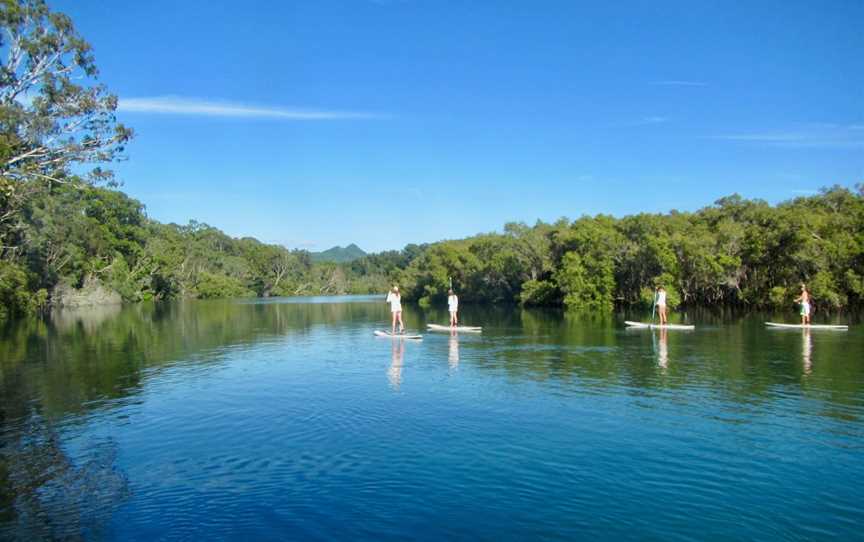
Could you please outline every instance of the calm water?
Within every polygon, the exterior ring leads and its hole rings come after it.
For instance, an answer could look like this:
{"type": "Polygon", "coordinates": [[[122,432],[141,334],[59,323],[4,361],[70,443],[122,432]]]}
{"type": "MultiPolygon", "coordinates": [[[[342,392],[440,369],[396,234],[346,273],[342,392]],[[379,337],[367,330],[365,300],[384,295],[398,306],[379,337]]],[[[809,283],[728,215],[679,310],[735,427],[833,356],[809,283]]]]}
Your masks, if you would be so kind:
{"type": "MultiPolygon", "coordinates": [[[[357,298],[188,303],[59,314],[49,321],[16,322],[0,332],[0,539],[69,538],[124,540],[300,539],[304,540],[581,539],[682,540],[851,540],[864,538],[864,327],[859,323],[846,333],[765,330],[763,316],[687,315],[702,326],[694,333],[622,330],[623,315],[591,320],[551,311],[463,308],[464,323],[487,326],[483,335],[427,334],[422,342],[374,338],[371,331],[387,325],[388,306],[357,298]]],[[[406,322],[413,330],[446,320],[444,313],[407,308],[406,322]]]]}

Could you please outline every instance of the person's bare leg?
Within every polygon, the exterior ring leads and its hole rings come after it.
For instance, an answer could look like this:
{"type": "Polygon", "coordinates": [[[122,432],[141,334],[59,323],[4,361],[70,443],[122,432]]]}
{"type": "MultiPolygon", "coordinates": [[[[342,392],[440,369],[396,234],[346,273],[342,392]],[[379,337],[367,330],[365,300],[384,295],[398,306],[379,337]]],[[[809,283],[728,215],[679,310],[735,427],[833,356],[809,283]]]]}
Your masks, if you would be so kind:
{"type": "Polygon", "coordinates": [[[395,334],[397,318],[397,312],[392,312],[392,317],[391,334],[395,334]]]}
{"type": "Polygon", "coordinates": [[[402,318],[402,313],[400,310],[397,314],[398,316],[398,320],[400,329],[400,333],[404,333],[404,324],[402,318]]]}

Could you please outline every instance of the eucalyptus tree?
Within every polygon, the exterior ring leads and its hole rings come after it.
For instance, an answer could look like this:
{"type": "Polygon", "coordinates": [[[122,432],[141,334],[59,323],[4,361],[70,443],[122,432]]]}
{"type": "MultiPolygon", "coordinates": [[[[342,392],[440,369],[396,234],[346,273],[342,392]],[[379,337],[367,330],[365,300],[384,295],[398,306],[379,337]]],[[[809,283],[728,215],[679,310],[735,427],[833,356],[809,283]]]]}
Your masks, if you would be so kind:
{"type": "Polygon", "coordinates": [[[57,183],[81,183],[116,184],[113,173],[105,165],[123,157],[124,149],[133,132],[116,120],[117,97],[98,81],[98,73],[91,47],[76,31],[70,18],[64,14],[51,11],[44,0],[0,0],[0,232],[5,259],[14,248],[9,229],[28,197],[36,191],[57,183]]]}

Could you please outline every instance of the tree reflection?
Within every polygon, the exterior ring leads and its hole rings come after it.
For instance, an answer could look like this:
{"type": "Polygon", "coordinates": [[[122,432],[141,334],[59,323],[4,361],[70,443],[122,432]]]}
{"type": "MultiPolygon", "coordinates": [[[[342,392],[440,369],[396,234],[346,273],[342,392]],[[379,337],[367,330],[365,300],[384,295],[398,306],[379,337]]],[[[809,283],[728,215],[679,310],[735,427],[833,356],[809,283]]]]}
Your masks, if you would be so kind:
{"type": "Polygon", "coordinates": [[[116,442],[106,440],[86,448],[75,463],[61,446],[61,438],[51,424],[36,414],[18,423],[5,427],[0,450],[0,538],[25,540],[42,539],[76,539],[101,538],[114,511],[129,495],[127,478],[116,468],[116,442]]]}
{"type": "Polygon", "coordinates": [[[102,538],[98,531],[106,524],[116,506],[128,496],[127,481],[116,465],[116,444],[109,440],[76,448],[73,456],[64,446],[64,436],[55,426],[65,418],[113,408],[124,401],[113,400],[138,394],[151,371],[176,363],[193,364],[215,363],[219,357],[200,353],[291,335],[305,335],[321,324],[349,326],[381,318],[386,307],[359,303],[323,304],[244,304],[227,301],[135,305],[127,307],[101,307],[56,313],[48,318],[7,322],[0,327],[0,539],[61,539],[102,538]]]}
{"type": "MultiPolygon", "coordinates": [[[[115,444],[107,440],[89,451],[70,455],[55,427],[59,420],[109,409],[142,391],[152,373],[174,364],[215,364],[226,347],[309,335],[322,326],[340,328],[349,334],[374,322],[388,322],[389,312],[384,303],[284,303],[271,299],[266,303],[240,303],[227,301],[142,304],[116,309],[65,312],[48,319],[21,320],[0,326],[0,430],[0,538],[14,538],[30,529],[40,538],[77,537],[68,532],[90,528],[128,492],[114,462],[115,444]],[[85,488],[104,487],[108,489],[88,493],[85,488]],[[51,523],[50,518],[72,518],[51,523]]],[[[458,335],[438,337],[446,341],[449,372],[470,365],[472,378],[504,378],[554,384],[557,392],[579,392],[590,386],[596,392],[641,394],[652,389],[710,390],[730,401],[755,406],[777,400],[776,389],[798,379],[801,390],[827,405],[856,404],[861,395],[864,365],[850,361],[864,358],[864,344],[853,335],[817,335],[819,363],[812,363],[813,340],[810,333],[766,333],[762,315],[704,314],[691,318],[701,324],[695,333],[682,334],[661,329],[656,337],[650,332],[625,332],[622,328],[623,315],[598,317],[555,310],[525,310],[514,307],[464,306],[464,319],[484,324],[484,335],[471,338],[471,356],[461,356],[458,335]],[[817,374],[821,378],[801,380],[802,365],[804,374],[817,374]]],[[[402,387],[406,340],[392,340],[386,379],[395,391],[402,387]]],[[[416,322],[445,316],[434,309],[425,314],[406,304],[406,319],[416,322]]],[[[702,400],[705,395],[681,393],[681,400],[702,400]]],[[[433,345],[411,343],[419,355],[433,345]]],[[[819,415],[835,415],[829,407],[819,415]]]]}

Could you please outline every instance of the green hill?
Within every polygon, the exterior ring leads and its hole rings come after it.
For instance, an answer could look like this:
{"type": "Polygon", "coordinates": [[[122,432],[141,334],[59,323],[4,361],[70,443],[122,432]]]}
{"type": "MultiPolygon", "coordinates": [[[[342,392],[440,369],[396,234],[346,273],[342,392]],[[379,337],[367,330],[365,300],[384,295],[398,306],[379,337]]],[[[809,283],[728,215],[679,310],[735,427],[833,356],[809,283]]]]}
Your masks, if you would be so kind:
{"type": "Polygon", "coordinates": [[[336,246],[324,251],[311,253],[311,258],[313,262],[324,262],[345,263],[353,261],[363,257],[368,254],[355,244],[352,243],[345,247],[336,246]]]}

